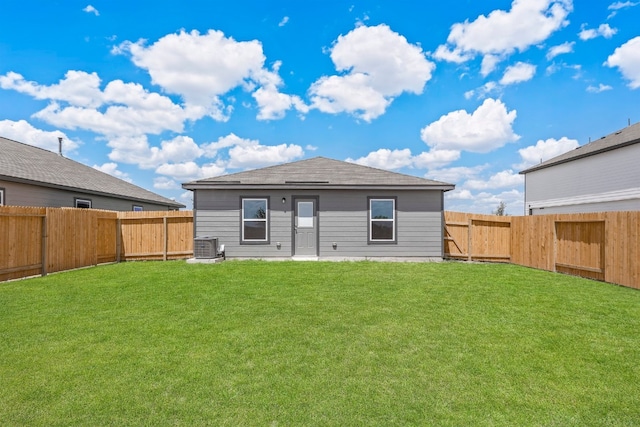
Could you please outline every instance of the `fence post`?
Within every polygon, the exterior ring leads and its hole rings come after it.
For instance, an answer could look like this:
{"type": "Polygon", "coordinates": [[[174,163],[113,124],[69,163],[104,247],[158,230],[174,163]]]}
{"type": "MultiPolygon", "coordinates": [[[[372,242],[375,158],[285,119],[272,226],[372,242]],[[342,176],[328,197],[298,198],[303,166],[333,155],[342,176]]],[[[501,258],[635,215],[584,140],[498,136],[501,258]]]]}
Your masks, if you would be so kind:
{"type": "Polygon", "coordinates": [[[472,231],[473,219],[469,218],[468,223],[468,261],[472,261],[472,231]]]}
{"type": "Polygon", "coordinates": [[[116,262],[119,263],[121,262],[121,219],[119,215],[118,216],[116,220],[116,262]]]}
{"type": "Polygon", "coordinates": [[[163,233],[164,231],[163,240],[163,261],[167,261],[168,240],[168,221],[167,216],[163,216],[163,233]]]}
{"type": "Polygon", "coordinates": [[[42,244],[41,257],[42,269],[41,276],[47,276],[47,222],[48,208],[42,218],[42,241],[41,246],[42,244]]]}

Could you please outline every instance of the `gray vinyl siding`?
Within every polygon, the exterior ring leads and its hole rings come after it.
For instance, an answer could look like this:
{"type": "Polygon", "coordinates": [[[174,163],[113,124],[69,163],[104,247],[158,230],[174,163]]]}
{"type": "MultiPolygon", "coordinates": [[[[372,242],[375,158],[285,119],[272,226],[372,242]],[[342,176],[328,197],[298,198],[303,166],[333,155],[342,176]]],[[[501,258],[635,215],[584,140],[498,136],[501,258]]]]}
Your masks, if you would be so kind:
{"type": "Polygon", "coordinates": [[[584,212],[623,210],[640,210],[640,199],[630,200],[607,200],[607,193],[623,190],[640,189],[640,169],[637,164],[640,157],[640,143],[628,146],[530,172],[526,174],[525,198],[525,208],[528,212],[533,205],[533,214],[584,212]],[[587,199],[579,201],[571,201],[575,197],[587,199]]]}
{"type": "Polygon", "coordinates": [[[142,206],[144,211],[150,211],[169,210],[168,206],[131,200],[96,195],[78,191],[69,191],[39,186],[0,180],[0,187],[5,189],[5,205],[10,206],[62,207],[75,207],[75,199],[80,199],[91,200],[92,204],[92,208],[97,209],[120,211],[133,211],[133,205],[142,206]]]}
{"type": "Polygon", "coordinates": [[[289,257],[293,255],[292,246],[293,197],[318,196],[319,254],[320,258],[415,257],[442,258],[442,191],[381,191],[339,190],[299,191],[293,190],[270,191],[196,190],[195,201],[195,232],[197,237],[209,236],[218,238],[220,244],[224,244],[227,258],[250,258],[289,257]],[[264,197],[270,197],[269,216],[269,244],[240,244],[240,197],[264,197]],[[368,197],[390,198],[397,197],[396,210],[397,214],[396,223],[397,243],[368,243],[368,197]],[[282,204],[282,197],[286,197],[286,203],[282,204]]]}

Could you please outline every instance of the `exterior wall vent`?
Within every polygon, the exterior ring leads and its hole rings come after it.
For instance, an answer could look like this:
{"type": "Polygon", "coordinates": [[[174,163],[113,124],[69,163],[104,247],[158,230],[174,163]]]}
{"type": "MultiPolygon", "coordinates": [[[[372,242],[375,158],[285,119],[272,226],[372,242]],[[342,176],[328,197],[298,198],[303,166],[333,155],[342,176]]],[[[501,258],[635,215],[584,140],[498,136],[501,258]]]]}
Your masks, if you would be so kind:
{"type": "Polygon", "coordinates": [[[213,237],[206,236],[204,237],[196,237],[194,240],[194,257],[197,259],[211,259],[216,258],[218,250],[218,239],[213,237]]]}

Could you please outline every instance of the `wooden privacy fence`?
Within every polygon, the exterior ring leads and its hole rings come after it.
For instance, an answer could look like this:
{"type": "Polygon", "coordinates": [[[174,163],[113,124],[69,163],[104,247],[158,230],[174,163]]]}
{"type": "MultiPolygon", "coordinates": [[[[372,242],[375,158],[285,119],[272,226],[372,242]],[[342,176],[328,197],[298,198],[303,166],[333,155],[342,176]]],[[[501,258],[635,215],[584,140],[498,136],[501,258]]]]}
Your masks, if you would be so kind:
{"type": "Polygon", "coordinates": [[[0,207],[0,281],[77,268],[104,263],[131,260],[161,260],[187,258],[193,255],[193,213],[189,211],[116,212],[84,209],[61,208],[0,207]]]}
{"type": "Polygon", "coordinates": [[[545,270],[572,274],[640,289],[640,212],[611,212],[576,214],[559,214],[532,216],[510,216],[506,217],[450,212],[445,212],[445,236],[444,247],[445,257],[457,259],[489,261],[502,261],[545,270]]]}
{"type": "MultiPolygon", "coordinates": [[[[445,211],[444,253],[447,258],[471,260],[507,262],[535,268],[573,274],[640,289],[640,212],[615,212],[529,216],[500,216],[471,214],[445,211]]],[[[0,281],[71,269],[103,263],[131,260],[163,260],[188,258],[193,255],[193,211],[119,212],[66,208],[0,207],[0,281]]]]}

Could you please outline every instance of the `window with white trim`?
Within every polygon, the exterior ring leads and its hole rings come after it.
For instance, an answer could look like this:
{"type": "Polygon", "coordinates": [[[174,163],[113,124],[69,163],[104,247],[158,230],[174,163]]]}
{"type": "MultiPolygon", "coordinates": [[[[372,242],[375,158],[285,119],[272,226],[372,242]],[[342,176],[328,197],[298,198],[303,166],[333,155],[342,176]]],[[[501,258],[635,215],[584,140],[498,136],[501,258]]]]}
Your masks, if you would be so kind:
{"type": "Polygon", "coordinates": [[[268,199],[264,198],[242,198],[242,242],[268,242],[268,199]]]}
{"type": "Polygon", "coordinates": [[[92,205],[92,201],[90,199],[86,199],[76,198],[75,201],[75,207],[78,208],[91,209],[92,205]]]}
{"type": "Polygon", "coordinates": [[[396,200],[392,198],[383,199],[369,198],[369,242],[396,242],[396,200]]]}
{"type": "Polygon", "coordinates": [[[133,205],[132,207],[132,211],[137,212],[143,211],[143,207],[139,205],[133,205]]]}
{"type": "Polygon", "coordinates": [[[5,192],[4,188],[0,188],[0,206],[4,206],[5,204],[5,192]]]}

